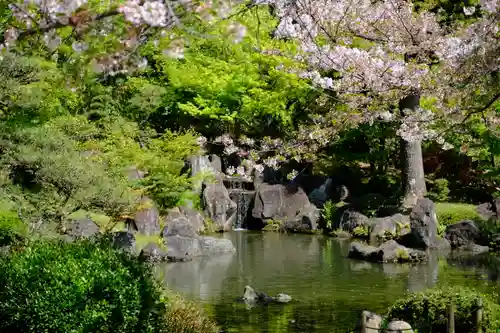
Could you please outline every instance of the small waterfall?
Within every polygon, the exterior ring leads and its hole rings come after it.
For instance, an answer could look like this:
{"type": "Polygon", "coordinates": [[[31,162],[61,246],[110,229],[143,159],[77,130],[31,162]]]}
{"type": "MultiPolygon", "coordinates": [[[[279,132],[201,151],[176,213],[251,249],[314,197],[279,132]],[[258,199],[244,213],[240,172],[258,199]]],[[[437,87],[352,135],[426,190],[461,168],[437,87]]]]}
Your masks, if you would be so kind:
{"type": "Polygon", "coordinates": [[[251,191],[243,189],[230,189],[229,194],[230,198],[237,204],[237,212],[236,219],[233,225],[233,230],[237,230],[246,229],[247,225],[246,223],[250,213],[249,212],[251,204],[255,194],[255,191],[251,191]]]}
{"type": "Polygon", "coordinates": [[[247,221],[250,213],[251,204],[254,198],[255,192],[253,189],[253,183],[238,177],[234,177],[231,179],[226,181],[225,183],[229,193],[230,198],[237,204],[236,218],[233,225],[233,230],[239,230],[246,229],[247,225],[247,221]]]}

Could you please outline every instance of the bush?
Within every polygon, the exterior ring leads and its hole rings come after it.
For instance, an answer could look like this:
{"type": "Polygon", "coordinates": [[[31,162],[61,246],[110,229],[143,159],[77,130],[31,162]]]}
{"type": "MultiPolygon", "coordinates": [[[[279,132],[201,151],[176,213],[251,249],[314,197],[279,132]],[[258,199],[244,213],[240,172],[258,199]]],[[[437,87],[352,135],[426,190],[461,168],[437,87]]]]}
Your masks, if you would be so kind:
{"type": "Polygon", "coordinates": [[[219,330],[213,321],[204,316],[201,309],[195,304],[184,300],[177,296],[174,296],[169,298],[167,309],[164,320],[166,326],[163,332],[168,333],[218,333],[219,330]]]}
{"type": "Polygon", "coordinates": [[[413,328],[417,329],[421,332],[446,332],[447,328],[448,309],[451,302],[453,301],[455,305],[455,328],[457,332],[475,332],[474,316],[476,309],[476,300],[482,297],[484,310],[482,331],[485,333],[495,333],[500,325],[500,305],[497,304],[491,295],[485,295],[470,289],[458,287],[431,290],[427,292],[410,294],[405,298],[399,300],[389,309],[388,318],[391,320],[403,320],[411,324],[413,328]]]}
{"type": "Polygon", "coordinates": [[[439,224],[438,231],[441,235],[443,233],[447,226],[458,222],[462,220],[471,220],[480,223],[484,222],[484,221],[477,212],[475,206],[470,204],[452,203],[436,203],[436,213],[439,224]]]}
{"type": "Polygon", "coordinates": [[[14,243],[18,242],[24,239],[27,232],[27,228],[24,222],[20,220],[16,212],[8,211],[0,211],[0,246],[10,245],[14,243]]]}
{"type": "MultiPolygon", "coordinates": [[[[0,274],[3,280],[0,289],[0,331],[5,332],[128,332],[180,332],[193,332],[192,327],[207,320],[193,314],[185,317],[196,322],[171,324],[169,320],[177,310],[164,302],[169,300],[163,297],[162,289],[156,282],[148,266],[136,260],[126,253],[112,250],[109,246],[109,240],[102,240],[97,243],[85,241],[68,244],[67,243],[43,241],[35,242],[22,251],[13,253],[9,258],[0,260],[0,274]],[[171,325],[176,330],[170,330],[171,325]]],[[[200,333],[213,332],[209,330],[199,330],[200,333]]]]}
{"type": "Polygon", "coordinates": [[[428,181],[431,185],[431,189],[429,191],[427,195],[428,198],[434,201],[440,202],[447,201],[449,198],[450,191],[449,186],[449,180],[440,178],[433,181],[428,181]]]}

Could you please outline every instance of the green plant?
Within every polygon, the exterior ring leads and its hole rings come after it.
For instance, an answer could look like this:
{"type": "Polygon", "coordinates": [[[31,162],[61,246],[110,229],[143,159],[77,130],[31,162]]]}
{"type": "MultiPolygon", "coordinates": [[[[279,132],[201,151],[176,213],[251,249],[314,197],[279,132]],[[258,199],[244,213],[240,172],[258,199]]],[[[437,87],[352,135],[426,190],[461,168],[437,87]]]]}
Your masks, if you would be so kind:
{"type": "Polygon", "coordinates": [[[369,227],[365,225],[359,225],[355,227],[352,232],[353,236],[360,238],[366,238],[369,236],[370,232],[369,227]]]}
{"type": "Polygon", "coordinates": [[[408,251],[407,249],[399,248],[396,251],[396,259],[399,261],[408,261],[409,257],[408,251]]]}
{"type": "Polygon", "coordinates": [[[10,211],[0,211],[0,246],[9,245],[18,242],[22,240],[26,237],[27,233],[27,227],[25,223],[21,220],[19,218],[16,212],[10,211]]]}
{"type": "Polygon", "coordinates": [[[321,212],[321,216],[323,221],[324,227],[328,230],[332,230],[333,226],[333,224],[336,212],[338,207],[330,200],[328,200],[324,205],[321,212]]]}
{"type": "Polygon", "coordinates": [[[436,210],[436,214],[438,222],[438,233],[443,234],[447,226],[458,222],[462,220],[471,220],[479,223],[483,223],[484,221],[479,215],[476,210],[475,206],[470,204],[452,203],[435,203],[436,210]]]}
{"type": "Polygon", "coordinates": [[[0,331],[4,332],[93,332],[102,331],[125,332],[160,332],[161,326],[162,303],[160,301],[160,290],[153,277],[150,269],[125,253],[112,250],[108,245],[109,241],[105,239],[97,243],[86,241],[70,243],[39,241],[5,259],[0,261],[0,273],[2,277],[2,284],[0,288],[0,331]]]}
{"type": "Polygon", "coordinates": [[[403,320],[408,322],[415,328],[419,329],[424,327],[430,331],[435,332],[446,332],[448,307],[452,301],[455,305],[456,309],[455,316],[455,329],[459,332],[472,332],[475,324],[474,319],[474,315],[476,308],[476,300],[482,297],[484,310],[482,330],[486,333],[494,333],[500,325],[500,305],[497,304],[493,295],[485,295],[470,289],[459,287],[452,287],[433,290],[425,292],[411,294],[406,297],[395,302],[393,306],[389,309],[388,318],[392,320],[403,320]]]}
{"type": "Polygon", "coordinates": [[[163,319],[165,324],[162,333],[217,333],[220,331],[216,324],[212,320],[205,316],[201,308],[192,302],[186,301],[177,295],[173,295],[169,294],[164,302],[167,304],[167,310],[163,319]]]}
{"type": "Polygon", "coordinates": [[[203,315],[192,303],[186,302],[162,288],[154,278],[150,267],[138,261],[125,252],[113,250],[109,245],[111,241],[105,237],[96,242],[82,241],[71,243],[40,241],[31,243],[29,247],[13,253],[7,258],[0,258],[0,272],[2,279],[0,291],[0,332],[44,332],[65,333],[102,332],[195,333],[211,333],[218,332],[214,323],[203,315]]]}
{"type": "Polygon", "coordinates": [[[279,220],[275,220],[271,219],[272,220],[268,220],[267,223],[263,229],[265,231],[274,231],[276,232],[280,230],[282,225],[283,221],[279,220]]]}
{"type": "Polygon", "coordinates": [[[450,190],[448,186],[449,186],[449,180],[440,178],[432,181],[428,181],[431,185],[431,187],[427,194],[427,197],[434,201],[440,202],[444,202],[448,200],[449,198],[450,190]]]}

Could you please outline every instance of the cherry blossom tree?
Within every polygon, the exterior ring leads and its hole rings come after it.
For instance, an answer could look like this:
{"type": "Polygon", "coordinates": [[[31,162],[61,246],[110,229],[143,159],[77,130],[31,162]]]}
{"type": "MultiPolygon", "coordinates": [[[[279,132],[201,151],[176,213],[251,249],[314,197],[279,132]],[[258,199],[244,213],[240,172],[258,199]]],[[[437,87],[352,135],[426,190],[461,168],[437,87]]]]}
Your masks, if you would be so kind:
{"type": "MultiPolygon", "coordinates": [[[[145,67],[147,63],[137,52],[140,46],[153,37],[170,33],[175,29],[191,30],[195,21],[212,22],[227,18],[233,6],[243,2],[236,0],[203,1],[193,0],[58,0],[20,0],[10,2],[5,9],[8,18],[3,26],[3,37],[0,41],[0,49],[14,51],[29,50],[41,40],[52,56],[57,56],[56,50],[63,44],[69,44],[76,53],[85,53],[96,72],[112,75],[131,72],[145,67]]],[[[183,42],[178,38],[163,52],[170,56],[179,58],[183,57],[183,42]]],[[[240,39],[246,28],[236,23],[229,26],[228,31],[240,39]]]]}
{"type": "Polygon", "coordinates": [[[278,38],[298,40],[302,49],[296,59],[305,63],[309,70],[295,72],[300,76],[311,80],[316,86],[332,91],[350,107],[355,122],[396,121],[400,124],[398,133],[401,138],[402,166],[402,181],[405,195],[403,205],[410,206],[426,193],[421,144],[424,139],[434,139],[446,146],[441,137],[443,126],[453,129],[453,124],[464,122],[475,114],[488,114],[492,123],[498,125],[498,117],[488,109],[500,98],[500,87],[498,73],[500,69],[500,41],[499,37],[500,5],[499,0],[483,0],[479,5],[463,8],[466,15],[476,14],[479,18],[468,25],[457,23],[441,27],[435,14],[426,11],[416,12],[410,0],[256,0],[257,4],[271,5],[280,22],[274,34],[278,38]]]}

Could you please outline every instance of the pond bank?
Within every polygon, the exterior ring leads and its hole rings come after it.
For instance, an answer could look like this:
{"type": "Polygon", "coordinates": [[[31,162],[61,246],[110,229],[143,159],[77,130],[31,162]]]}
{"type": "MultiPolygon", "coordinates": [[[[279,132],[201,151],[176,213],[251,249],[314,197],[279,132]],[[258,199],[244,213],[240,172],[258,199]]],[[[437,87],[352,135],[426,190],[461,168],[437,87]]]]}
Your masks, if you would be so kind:
{"type": "Polygon", "coordinates": [[[395,301],[410,292],[415,292],[438,286],[451,285],[471,286],[489,294],[497,289],[497,284],[488,279],[488,275],[496,276],[495,271],[489,269],[487,260],[481,261],[481,265],[471,269],[472,263],[464,259],[459,262],[447,259],[438,252],[431,252],[428,262],[415,264],[379,264],[347,259],[349,242],[319,235],[286,234],[239,231],[218,236],[231,240],[237,249],[236,254],[196,260],[185,263],[170,263],[158,267],[167,286],[187,298],[204,303],[208,311],[226,332],[340,332],[344,333],[355,326],[363,309],[384,314],[395,301]],[[281,293],[289,294],[294,300],[289,304],[247,309],[234,299],[242,295],[246,285],[250,285],[256,289],[273,295],[281,293]]]}

